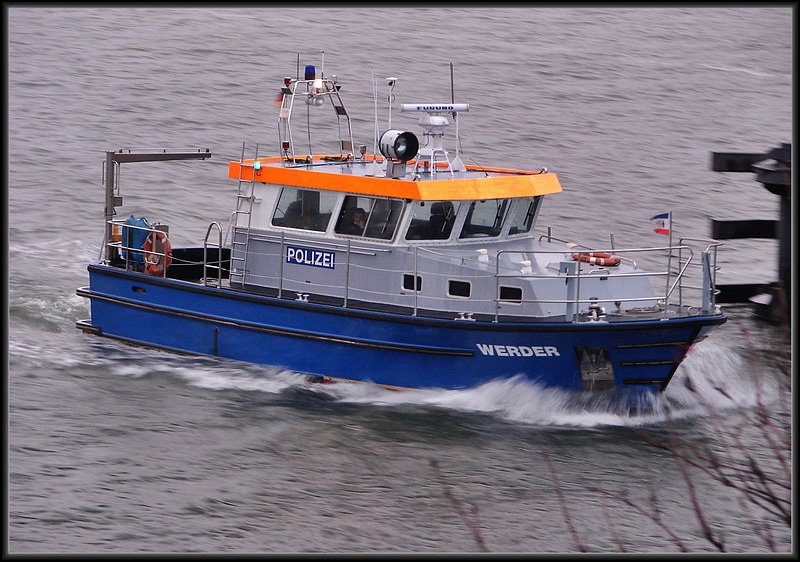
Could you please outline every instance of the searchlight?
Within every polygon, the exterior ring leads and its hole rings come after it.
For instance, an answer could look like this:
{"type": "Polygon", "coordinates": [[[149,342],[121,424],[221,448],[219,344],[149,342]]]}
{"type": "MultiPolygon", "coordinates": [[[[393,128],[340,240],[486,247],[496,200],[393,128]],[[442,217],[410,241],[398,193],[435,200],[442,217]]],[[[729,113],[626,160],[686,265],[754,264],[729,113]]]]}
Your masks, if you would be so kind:
{"type": "Polygon", "coordinates": [[[407,162],[417,155],[419,148],[419,141],[414,133],[391,129],[384,132],[381,136],[379,142],[380,151],[383,156],[390,160],[396,160],[402,162],[407,162]]]}

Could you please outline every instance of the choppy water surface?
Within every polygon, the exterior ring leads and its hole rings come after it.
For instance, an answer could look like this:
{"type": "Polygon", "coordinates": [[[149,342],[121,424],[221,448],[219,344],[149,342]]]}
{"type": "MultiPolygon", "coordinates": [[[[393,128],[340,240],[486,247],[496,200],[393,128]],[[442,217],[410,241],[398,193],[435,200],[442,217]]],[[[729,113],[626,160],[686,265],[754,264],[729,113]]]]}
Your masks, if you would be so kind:
{"type": "MultiPolygon", "coordinates": [[[[73,323],[88,316],[88,303],[74,294],[86,281],[85,263],[97,258],[102,237],[102,152],[122,147],[203,146],[215,153],[211,163],[129,165],[121,180],[127,208],[169,222],[174,243],[197,245],[210,221],[226,222],[236,196],[226,172],[227,160],[239,158],[242,141],[272,143],[276,137],[273,98],[283,76],[294,73],[295,53],[325,49],[326,72],[340,75],[357,142],[372,145],[372,76],[398,76],[397,102],[449,100],[449,62],[454,62],[456,99],[472,105],[460,123],[465,161],[556,171],[566,190],[545,203],[540,221],[562,235],[592,242],[613,231],[618,245],[656,245],[647,217],[671,209],[677,230],[707,236],[709,219],[776,218],[777,200],[746,174],[720,174],[709,171],[710,151],[760,152],[791,140],[791,10],[787,8],[573,9],[314,9],[100,9],[14,8],[9,10],[9,549],[11,553],[148,552],[515,552],[676,552],[678,539],[691,552],[713,552],[691,505],[692,489],[712,530],[732,552],[791,552],[790,530],[777,517],[740,503],[740,494],[692,468],[689,486],[680,462],[649,441],[671,443],[680,450],[705,447],[738,460],[750,456],[781,483],[789,480],[779,457],[790,453],[779,437],[791,427],[788,330],[754,320],[746,308],[731,308],[729,322],[692,350],[667,393],[642,412],[513,380],[462,391],[392,392],[369,385],[312,385],[293,372],[134,348],[82,334],[73,323]],[[760,405],[766,405],[769,433],[750,422],[760,405]],[[622,501],[653,514],[655,496],[663,528],[622,501]]],[[[776,243],[766,239],[726,243],[719,282],[772,281],[776,275],[776,243]]]]}

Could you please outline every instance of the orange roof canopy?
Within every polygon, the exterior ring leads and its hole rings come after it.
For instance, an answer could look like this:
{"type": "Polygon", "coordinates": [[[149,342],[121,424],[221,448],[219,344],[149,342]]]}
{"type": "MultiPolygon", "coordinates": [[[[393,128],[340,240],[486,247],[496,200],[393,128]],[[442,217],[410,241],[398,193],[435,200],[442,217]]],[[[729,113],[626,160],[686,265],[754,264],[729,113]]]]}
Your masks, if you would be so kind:
{"type": "Polygon", "coordinates": [[[273,164],[281,162],[281,157],[258,159],[261,166],[257,171],[253,166],[254,160],[246,160],[242,163],[235,161],[229,162],[229,178],[264,183],[414,200],[480,200],[536,196],[561,192],[562,188],[556,174],[469,166],[467,170],[490,173],[488,177],[450,179],[449,173],[445,171],[438,172],[447,179],[417,181],[339,173],[301,167],[285,167],[273,164]]]}

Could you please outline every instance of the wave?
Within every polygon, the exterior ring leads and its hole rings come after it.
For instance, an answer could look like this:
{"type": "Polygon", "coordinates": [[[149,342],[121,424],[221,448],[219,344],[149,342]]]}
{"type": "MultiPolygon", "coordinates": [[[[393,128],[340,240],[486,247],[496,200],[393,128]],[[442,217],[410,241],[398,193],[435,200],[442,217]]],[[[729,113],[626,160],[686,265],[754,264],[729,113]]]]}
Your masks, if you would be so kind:
{"type": "Polygon", "coordinates": [[[209,359],[190,359],[187,365],[152,368],[130,364],[113,366],[113,375],[136,377],[159,375],[178,377],[191,386],[210,391],[234,390],[278,394],[302,390],[325,400],[385,407],[419,406],[485,414],[516,424],[562,428],[641,427],[755,406],[760,401],[766,403],[777,400],[780,390],[776,377],[767,372],[753,372],[738,353],[713,342],[705,342],[690,353],[663,394],[636,398],[618,393],[579,393],[540,386],[521,377],[491,381],[477,387],[460,390],[431,389],[417,390],[390,390],[375,384],[339,382],[335,384],[311,383],[306,375],[274,367],[256,366],[209,359]]]}
{"type": "Polygon", "coordinates": [[[54,293],[47,294],[16,294],[10,298],[9,307],[9,316],[12,321],[48,332],[64,332],[74,328],[75,319],[87,317],[89,313],[89,306],[88,301],[73,292],[64,294],[65,293],[54,293]]]}
{"type": "Polygon", "coordinates": [[[703,68],[707,68],[711,70],[716,70],[724,72],[737,72],[759,77],[790,77],[791,74],[767,72],[744,67],[734,67],[722,66],[707,64],[700,64],[699,66],[703,68]]]}

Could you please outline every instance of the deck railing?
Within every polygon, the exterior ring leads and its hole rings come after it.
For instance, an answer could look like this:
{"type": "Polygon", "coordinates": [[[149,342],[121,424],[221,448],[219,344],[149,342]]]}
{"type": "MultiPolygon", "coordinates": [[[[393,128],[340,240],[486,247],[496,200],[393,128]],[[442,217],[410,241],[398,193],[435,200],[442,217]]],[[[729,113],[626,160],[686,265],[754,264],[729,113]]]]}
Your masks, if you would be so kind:
{"type": "MultiPolygon", "coordinates": [[[[146,254],[151,254],[159,257],[159,261],[166,260],[168,254],[164,251],[158,251],[154,244],[152,249],[146,251],[141,247],[129,246],[125,244],[124,238],[131,238],[129,230],[134,230],[147,232],[145,239],[152,235],[157,237],[159,233],[168,237],[168,230],[165,225],[156,224],[148,228],[136,225],[127,224],[125,220],[113,219],[108,221],[111,238],[106,244],[108,261],[115,261],[115,258],[123,261],[127,270],[142,270],[147,264],[146,254]],[[130,257],[140,253],[143,257],[141,262],[130,257]]],[[[168,268],[164,267],[160,276],[166,277],[168,268]]]]}
{"type": "MultiPolygon", "coordinates": [[[[648,307],[637,307],[637,311],[663,315],[712,312],[716,305],[717,248],[723,244],[715,240],[698,238],[681,238],[678,245],[640,248],[592,248],[576,244],[568,244],[568,250],[500,250],[493,258],[491,263],[480,258],[454,254],[442,249],[415,246],[403,247],[382,247],[360,243],[356,240],[314,240],[314,247],[343,254],[343,281],[335,284],[315,283],[312,291],[322,295],[339,296],[344,308],[358,308],[361,302],[385,302],[387,296],[398,299],[416,316],[433,309],[450,310],[457,308],[453,303],[466,300],[440,295],[424,294],[416,283],[421,275],[430,280],[437,277],[452,278],[454,273],[419,269],[421,258],[425,256],[453,260],[464,266],[457,278],[473,283],[477,280],[494,279],[494,294],[482,299],[471,295],[458,319],[469,320],[477,313],[492,315],[499,322],[502,305],[564,305],[566,320],[577,321],[582,312],[596,310],[614,304],[619,310],[624,303],[653,303],[648,307]],[[581,284],[598,277],[648,278],[651,289],[659,278],[667,280],[665,290],[633,296],[619,294],[598,298],[588,294],[581,284]],[[563,298],[501,298],[501,283],[510,279],[528,280],[533,283],[560,280],[567,285],[563,298]],[[405,274],[413,273],[413,288],[398,293],[353,286],[352,279],[356,276],[387,274],[397,274],[398,281],[405,274]],[[621,273],[608,268],[593,267],[587,272],[585,264],[570,257],[574,251],[611,252],[634,269],[621,273]],[[377,267],[354,262],[354,256],[374,256],[394,252],[406,252],[403,268],[377,267]],[[518,267],[536,255],[553,255],[553,264],[567,264],[572,267],[558,273],[536,272],[530,267],[518,267]],[[651,271],[638,270],[638,262],[656,253],[666,260],[666,268],[651,271]],[[699,305],[687,305],[687,295],[696,292],[698,298],[699,305]],[[698,260],[696,249],[689,242],[702,245],[698,260]],[[699,271],[699,283],[691,277],[699,271]],[[677,305],[669,305],[673,297],[677,297],[677,305]],[[504,256],[511,265],[501,265],[504,256]],[[420,300],[428,304],[422,311],[420,300]]],[[[277,259],[273,275],[247,271],[248,284],[275,288],[282,299],[290,287],[300,301],[308,298],[307,289],[297,289],[305,281],[286,276],[287,244],[309,244],[309,239],[286,233],[251,232],[248,247],[250,264],[277,259]],[[253,242],[267,242],[274,251],[255,251],[253,242]]],[[[222,247],[222,227],[217,223],[210,223],[204,241],[202,283],[209,285],[206,271],[214,269],[217,286],[222,286],[223,263],[220,250],[214,263],[208,262],[208,246],[222,247]],[[209,238],[215,229],[218,241],[210,243],[209,238]]],[[[120,241],[110,241],[107,246],[118,249],[127,269],[131,269],[131,252],[142,252],[141,248],[127,247],[120,241]]],[[[125,225],[129,228],[155,232],[159,229],[125,225]]],[[[549,233],[540,239],[563,242],[549,233]]],[[[244,230],[234,230],[232,237],[245,234],[244,230]]],[[[228,273],[235,278],[236,270],[228,273]]],[[[115,220],[114,225],[125,224],[115,220]]]]}

